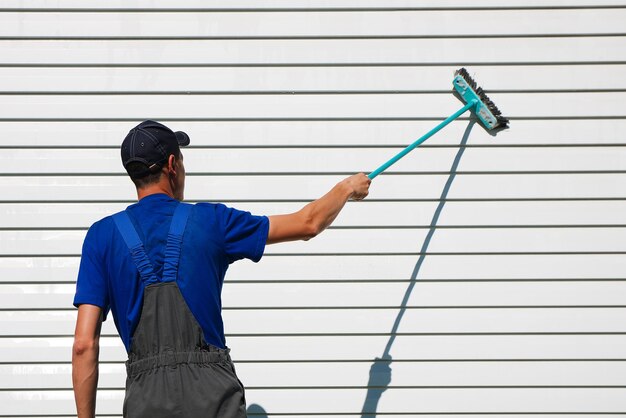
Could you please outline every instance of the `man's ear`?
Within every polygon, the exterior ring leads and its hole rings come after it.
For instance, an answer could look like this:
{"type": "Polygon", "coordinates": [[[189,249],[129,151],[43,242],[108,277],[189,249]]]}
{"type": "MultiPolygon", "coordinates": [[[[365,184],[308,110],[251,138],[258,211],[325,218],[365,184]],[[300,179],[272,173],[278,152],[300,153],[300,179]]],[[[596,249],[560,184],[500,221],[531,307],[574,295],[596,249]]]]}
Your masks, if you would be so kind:
{"type": "Polygon", "coordinates": [[[169,157],[167,166],[167,170],[168,174],[172,175],[176,175],[176,159],[174,155],[172,153],[169,157]]]}

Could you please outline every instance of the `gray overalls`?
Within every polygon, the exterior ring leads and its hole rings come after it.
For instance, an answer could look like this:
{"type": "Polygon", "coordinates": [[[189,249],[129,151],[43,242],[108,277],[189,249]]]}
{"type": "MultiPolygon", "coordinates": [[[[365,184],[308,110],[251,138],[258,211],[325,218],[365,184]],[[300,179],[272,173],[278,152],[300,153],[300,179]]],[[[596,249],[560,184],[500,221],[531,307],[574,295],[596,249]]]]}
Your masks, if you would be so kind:
{"type": "Polygon", "coordinates": [[[143,305],[139,322],[133,334],[127,367],[126,391],[123,414],[127,418],[246,418],[244,389],[236,374],[228,349],[220,349],[206,343],[201,328],[186,304],[176,282],[183,235],[189,214],[194,206],[182,203],[176,208],[169,231],[165,252],[163,274],[161,278],[157,277],[140,239],[127,213],[123,211],[112,216],[130,251],[144,286],[143,305]]]}

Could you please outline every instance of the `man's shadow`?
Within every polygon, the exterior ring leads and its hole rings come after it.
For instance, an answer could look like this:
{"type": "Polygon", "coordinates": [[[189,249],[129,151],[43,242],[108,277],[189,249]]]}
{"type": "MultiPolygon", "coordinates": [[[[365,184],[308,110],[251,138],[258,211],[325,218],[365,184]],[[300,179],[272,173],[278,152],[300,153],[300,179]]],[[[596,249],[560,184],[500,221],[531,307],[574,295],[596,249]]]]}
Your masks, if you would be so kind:
{"type": "Polygon", "coordinates": [[[247,416],[251,418],[268,418],[268,415],[264,408],[257,404],[253,404],[249,405],[246,412],[247,412],[247,416]]]}
{"type": "Polygon", "coordinates": [[[367,394],[362,409],[361,418],[375,418],[377,413],[378,404],[382,395],[391,382],[392,378],[391,364],[393,360],[390,354],[391,348],[395,340],[400,323],[405,312],[406,312],[407,304],[417,280],[421,267],[425,259],[428,248],[436,229],[438,220],[446,202],[447,196],[457,172],[458,167],[464,152],[471,131],[476,121],[472,118],[464,133],[457,153],[451,167],[449,177],[444,187],[439,199],[439,203],[434,213],[430,224],[428,233],[422,245],[419,258],[416,263],[411,275],[410,281],[401,304],[401,306],[392,328],[388,342],[382,355],[374,360],[370,368],[367,394]]]}

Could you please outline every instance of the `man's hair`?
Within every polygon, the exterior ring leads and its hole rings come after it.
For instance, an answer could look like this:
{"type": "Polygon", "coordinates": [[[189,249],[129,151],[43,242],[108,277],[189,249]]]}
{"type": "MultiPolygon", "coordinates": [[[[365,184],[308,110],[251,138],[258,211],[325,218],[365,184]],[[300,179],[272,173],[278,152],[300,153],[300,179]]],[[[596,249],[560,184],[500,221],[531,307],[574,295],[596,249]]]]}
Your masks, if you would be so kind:
{"type": "MultiPolygon", "coordinates": [[[[157,171],[138,178],[137,178],[132,174],[144,172],[146,168],[145,164],[136,161],[134,162],[130,162],[126,167],[128,173],[132,181],[138,189],[144,188],[148,186],[159,182],[162,175],[162,167],[157,171]]],[[[178,152],[170,155],[174,155],[177,160],[180,158],[180,149],[178,152]]],[[[168,158],[169,161],[169,155],[168,158]]]]}

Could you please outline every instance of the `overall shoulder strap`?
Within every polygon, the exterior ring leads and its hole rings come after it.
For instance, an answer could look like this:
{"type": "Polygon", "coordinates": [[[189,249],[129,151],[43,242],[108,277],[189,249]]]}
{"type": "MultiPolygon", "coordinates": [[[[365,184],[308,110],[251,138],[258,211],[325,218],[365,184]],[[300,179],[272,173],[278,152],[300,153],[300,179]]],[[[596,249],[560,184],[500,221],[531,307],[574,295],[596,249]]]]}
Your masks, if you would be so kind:
{"type": "Polygon", "coordinates": [[[165,251],[163,276],[161,281],[166,282],[175,281],[177,277],[182,242],[183,236],[189,215],[193,207],[191,204],[180,203],[175,210],[169,232],[165,251]]]}
{"type": "Polygon", "coordinates": [[[158,282],[151,263],[145,251],[144,247],[126,210],[113,215],[113,219],[124,240],[130,251],[133,260],[139,272],[142,282],[146,285],[158,282]]]}

